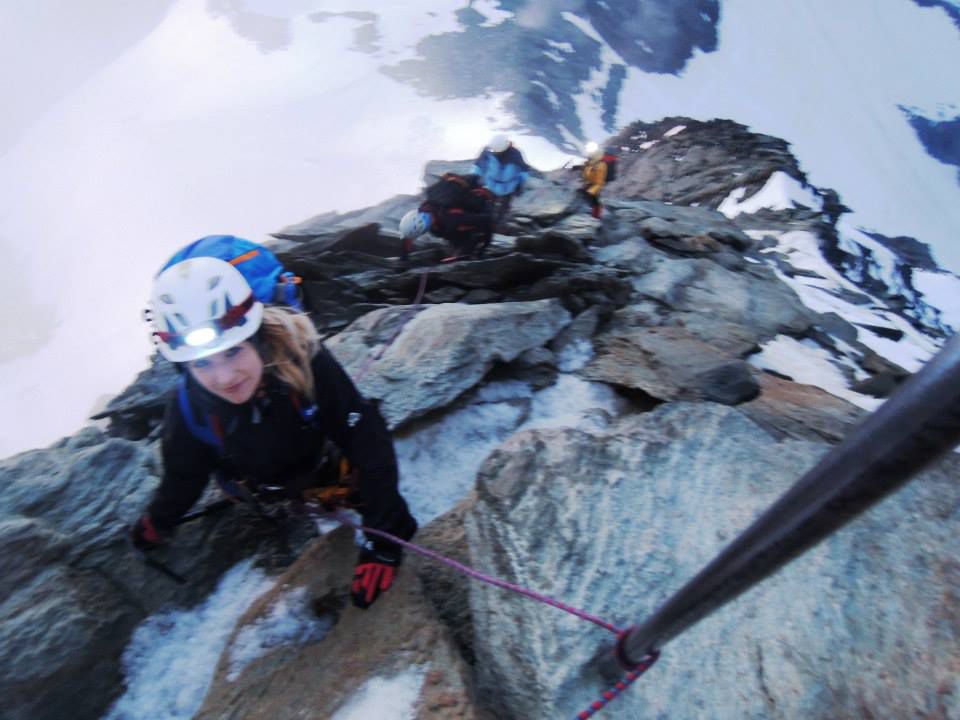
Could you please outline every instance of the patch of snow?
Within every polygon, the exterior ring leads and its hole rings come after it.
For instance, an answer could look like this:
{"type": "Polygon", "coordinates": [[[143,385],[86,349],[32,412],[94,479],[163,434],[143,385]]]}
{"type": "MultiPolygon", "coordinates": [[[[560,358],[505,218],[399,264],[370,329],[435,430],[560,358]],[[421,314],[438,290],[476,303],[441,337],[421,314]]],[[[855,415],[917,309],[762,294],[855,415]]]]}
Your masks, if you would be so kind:
{"type": "Polygon", "coordinates": [[[862,248],[870,250],[870,264],[867,271],[870,276],[884,283],[894,294],[899,293],[909,297],[911,293],[905,286],[898,270],[899,261],[895,253],[884,245],[870,237],[852,224],[848,218],[843,217],[837,224],[840,246],[849,250],[859,257],[864,254],[862,248]]]}
{"type": "Polygon", "coordinates": [[[685,125],[677,125],[672,128],[663,134],[663,138],[671,137],[678,134],[687,128],[685,125]]]}
{"type": "Polygon", "coordinates": [[[788,336],[779,335],[763,345],[761,351],[748,358],[749,363],[761,369],[770,369],[793,378],[795,382],[817,386],[834,395],[870,411],[876,410],[884,401],[849,390],[847,379],[837,366],[837,361],[831,353],[810,340],[798,341],[788,336]]]}
{"type": "Polygon", "coordinates": [[[593,343],[588,339],[582,338],[565,346],[559,354],[557,358],[557,366],[560,371],[567,373],[582,369],[594,357],[593,343]]]}
{"type": "Polygon", "coordinates": [[[647,141],[640,144],[638,148],[645,150],[651,148],[657,144],[658,144],[659,140],[650,140],[652,141],[647,141]]]}
{"type": "Polygon", "coordinates": [[[470,7],[484,16],[486,20],[480,27],[494,27],[514,17],[513,13],[500,9],[499,4],[491,0],[472,0],[470,7]]]}
{"type": "Polygon", "coordinates": [[[570,427],[584,429],[603,429],[606,425],[606,421],[630,411],[630,403],[621,397],[609,386],[602,383],[590,382],[571,374],[560,374],[555,384],[536,393],[534,397],[528,419],[518,429],[570,427]]]}
{"type": "Polygon", "coordinates": [[[911,372],[915,372],[938,351],[938,344],[901,317],[883,310],[884,305],[835,270],[820,254],[818,240],[814,234],[807,231],[778,232],[760,230],[747,233],[754,238],[769,236],[779,241],[775,248],[766,249],[761,253],[778,252],[784,254],[795,268],[814,272],[822,278],[813,278],[800,275],[788,277],[774,264],[770,265],[777,277],[792,288],[797,293],[804,305],[817,312],[833,312],[854,325],[870,325],[902,331],[903,337],[899,342],[884,338],[862,327],[858,327],[858,340],[871,349],[911,372]],[[858,305],[843,299],[836,293],[845,291],[868,297],[872,302],[867,305],[858,305]]]}
{"type": "MultiPolygon", "coordinates": [[[[561,15],[587,35],[600,44],[600,67],[592,67],[588,79],[581,84],[581,92],[573,96],[574,103],[583,128],[584,135],[588,138],[592,138],[598,142],[608,134],[602,120],[604,112],[603,93],[609,81],[611,68],[616,64],[625,65],[623,58],[598,36],[589,22],[565,10],[561,15]]],[[[575,145],[581,145],[578,140],[575,145]]]]}
{"type": "Polygon", "coordinates": [[[414,666],[390,678],[373,678],[364,683],[348,700],[345,704],[334,713],[331,720],[402,720],[414,720],[416,713],[415,705],[421,691],[426,674],[426,668],[422,666],[414,666]]]}
{"type": "Polygon", "coordinates": [[[763,208],[775,210],[783,210],[801,206],[818,210],[822,209],[822,201],[810,189],[805,187],[792,177],[781,171],[774,171],[760,190],[752,196],[741,202],[746,188],[736,188],[719,204],[718,211],[732,219],[741,213],[754,213],[763,208]]]}
{"type": "Polygon", "coordinates": [[[243,627],[234,638],[228,649],[229,662],[228,681],[234,682],[246,666],[272,649],[280,646],[303,645],[322,640],[333,626],[332,619],[318,617],[309,606],[309,599],[306,587],[299,587],[288,593],[279,595],[266,616],[258,618],[251,624],[243,627]]]}
{"type": "Polygon", "coordinates": [[[492,400],[450,412],[437,419],[422,422],[414,431],[395,435],[395,445],[400,472],[400,488],[418,522],[423,525],[455,506],[473,487],[477,470],[492,450],[510,435],[526,416],[533,392],[523,383],[493,383],[484,390],[492,400]]]}
{"type": "Polygon", "coordinates": [[[559,98],[554,90],[544,83],[537,80],[531,81],[531,85],[535,85],[543,89],[547,96],[548,101],[555,110],[559,110],[561,106],[559,98]]]}
{"type": "MultiPolygon", "coordinates": [[[[854,325],[871,325],[899,330],[904,333],[904,337],[896,342],[879,336],[861,327],[857,327],[859,341],[882,356],[898,364],[906,370],[914,372],[927,362],[938,349],[936,343],[898,316],[880,312],[881,304],[877,301],[871,306],[856,305],[841,298],[830,291],[838,288],[834,284],[816,279],[797,276],[790,279],[774,266],[774,271],[778,278],[792,287],[797,293],[804,305],[817,312],[833,312],[854,325]]],[[[858,288],[853,291],[863,294],[858,288]]]]}
{"type": "Polygon", "coordinates": [[[936,272],[913,268],[912,274],[912,282],[917,291],[921,293],[925,301],[941,311],[943,320],[955,331],[960,330],[960,278],[949,272],[936,272]]]}
{"type": "Polygon", "coordinates": [[[253,566],[253,560],[245,560],[225,574],[214,591],[202,604],[192,609],[161,611],[144,620],[136,630],[123,655],[126,690],[105,715],[103,720],[190,720],[200,707],[207,692],[220,656],[238,619],[258,597],[272,587],[274,581],[253,566]]]}
{"type": "MultiPolygon", "coordinates": [[[[564,11],[559,14],[586,35],[597,42],[600,47],[600,67],[592,67],[588,79],[581,84],[581,91],[572,97],[581,123],[583,135],[587,138],[600,142],[608,133],[603,121],[604,110],[603,93],[609,82],[611,69],[615,65],[629,66],[621,56],[605,42],[588,21],[568,11],[564,11]]],[[[582,140],[574,138],[574,146],[582,146],[582,140]]]]}
{"type": "MultiPolygon", "coordinates": [[[[603,428],[608,419],[630,411],[629,403],[604,384],[588,382],[573,374],[560,373],[554,385],[534,393],[526,383],[513,380],[488,383],[477,390],[471,405],[421,423],[412,429],[395,435],[395,445],[400,471],[400,488],[418,522],[423,525],[452,508],[472,490],[479,467],[494,449],[516,431],[536,427],[603,428]]],[[[588,361],[593,349],[583,344],[573,344],[563,360],[571,367],[578,367],[588,361]]]]}
{"type": "Polygon", "coordinates": [[[563,11],[559,14],[563,19],[577,27],[581,32],[602,45],[606,44],[602,37],[595,30],[590,22],[569,11],[563,11]]]}
{"type": "Polygon", "coordinates": [[[558,50],[562,52],[569,53],[574,53],[574,48],[572,44],[568,42],[560,42],[547,38],[546,42],[549,46],[558,50]]]}

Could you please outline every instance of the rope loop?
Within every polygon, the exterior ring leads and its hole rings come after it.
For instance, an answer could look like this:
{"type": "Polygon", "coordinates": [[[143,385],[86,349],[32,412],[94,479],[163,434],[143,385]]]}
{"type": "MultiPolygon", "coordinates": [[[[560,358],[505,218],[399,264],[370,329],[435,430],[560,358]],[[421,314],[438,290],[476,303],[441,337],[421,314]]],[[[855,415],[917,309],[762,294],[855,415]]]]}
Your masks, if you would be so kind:
{"type": "MultiPolygon", "coordinates": [[[[595,701],[587,708],[576,715],[574,720],[587,720],[602,709],[626,690],[655,663],[659,656],[659,651],[652,651],[639,663],[633,666],[627,674],[611,688],[603,693],[600,699],[595,701]]],[[[625,631],[621,636],[626,635],[625,631]]]]}
{"type": "Polygon", "coordinates": [[[614,651],[615,657],[619,665],[626,671],[632,671],[639,667],[644,666],[644,670],[655,662],[660,653],[655,650],[648,651],[647,655],[638,662],[634,663],[629,657],[625,647],[625,643],[630,633],[636,630],[636,626],[632,625],[618,632],[614,651]]]}

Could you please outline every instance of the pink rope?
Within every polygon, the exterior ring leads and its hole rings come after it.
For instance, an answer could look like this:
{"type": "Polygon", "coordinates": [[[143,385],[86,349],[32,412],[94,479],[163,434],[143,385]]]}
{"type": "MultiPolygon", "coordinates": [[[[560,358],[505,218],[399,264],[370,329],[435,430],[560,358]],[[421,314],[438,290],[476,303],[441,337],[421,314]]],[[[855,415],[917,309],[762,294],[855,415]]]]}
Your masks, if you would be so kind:
{"type": "Polygon", "coordinates": [[[591,622],[615,634],[621,634],[621,629],[610,623],[600,618],[545,595],[506,581],[486,575],[475,569],[428,549],[403,540],[391,534],[362,526],[340,512],[332,513],[336,520],[354,529],[379,536],[398,544],[420,555],[430,558],[455,569],[479,581],[493,585],[517,593],[567,612],[587,621],[591,622]]]}
{"type": "MultiPolygon", "coordinates": [[[[617,635],[618,641],[617,660],[623,663],[620,645],[631,628],[622,629],[596,616],[545,595],[488,575],[436,552],[404,540],[387,532],[372,529],[355,522],[341,511],[334,511],[330,515],[340,523],[354,529],[386,539],[425,557],[435,560],[479,581],[514,592],[564,611],[582,619],[593,623],[617,635]]],[[[660,653],[654,650],[636,665],[629,669],[628,673],[610,689],[606,691],[586,709],[577,714],[573,720],[586,720],[598,712],[628,688],[655,663],[660,653]]]]}
{"type": "Polygon", "coordinates": [[[574,720],[586,720],[591,717],[617,697],[628,688],[655,663],[659,655],[658,651],[650,654],[611,688],[603,693],[600,699],[594,702],[586,709],[576,715],[574,720]]]}
{"type": "MultiPolygon", "coordinates": [[[[363,526],[339,511],[334,511],[330,516],[342,524],[357,530],[384,538],[416,553],[450,567],[474,579],[521,595],[556,608],[599,626],[618,636],[618,642],[622,640],[628,631],[587,612],[535,591],[485,574],[473,568],[421,546],[411,543],[389,533],[363,526]]],[[[576,715],[575,720],[585,720],[591,717],[628,688],[655,663],[660,653],[653,652],[630,670],[621,681],[605,692],[585,710],[576,715]]],[[[392,336],[377,352],[370,355],[356,375],[355,382],[359,383],[374,362],[378,360],[397,338],[405,325],[420,306],[425,291],[428,272],[422,272],[417,294],[412,306],[404,316],[392,336]]],[[[618,661],[622,661],[618,653],[618,661]]]]}

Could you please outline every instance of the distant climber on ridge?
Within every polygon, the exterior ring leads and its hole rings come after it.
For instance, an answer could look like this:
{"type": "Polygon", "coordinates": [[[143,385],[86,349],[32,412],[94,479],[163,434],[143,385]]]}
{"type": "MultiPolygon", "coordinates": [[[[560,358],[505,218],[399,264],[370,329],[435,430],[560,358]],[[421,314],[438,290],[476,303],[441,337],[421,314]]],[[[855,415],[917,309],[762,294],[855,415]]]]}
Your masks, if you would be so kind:
{"type": "MultiPolygon", "coordinates": [[[[267,249],[233,236],[209,236],[179,252],[154,279],[150,313],[159,352],[179,369],[183,382],[167,401],[162,436],[163,476],[149,506],[129,530],[134,546],[146,552],[168,543],[180,519],[200,497],[213,474],[225,493],[260,509],[262,503],[289,501],[293,506],[356,507],[365,526],[409,540],[418,527],[398,489],[398,468],[391,436],[376,406],[362,397],[343,368],[322,345],[310,317],[294,308],[274,304],[275,276],[283,268],[267,249]],[[189,256],[197,244],[213,239],[217,250],[232,249],[231,257],[189,256]],[[259,276],[265,266],[272,274],[259,276]]],[[[360,550],[351,590],[354,605],[366,609],[391,585],[404,552],[397,544],[372,535],[360,550]]]]}
{"type": "Polygon", "coordinates": [[[608,165],[605,159],[605,152],[595,143],[589,143],[586,147],[588,158],[581,171],[582,187],[578,192],[581,199],[586,201],[590,208],[591,214],[594,218],[601,219],[603,208],[599,198],[600,193],[607,181],[608,173],[608,165]]]}
{"type": "Polygon", "coordinates": [[[406,258],[413,246],[413,240],[427,232],[448,241],[451,247],[451,255],[441,261],[450,262],[469,257],[481,257],[492,240],[493,230],[492,192],[480,185],[478,176],[446,173],[437,181],[425,190],[425,200],[417,209],[409,211],[400,220],[399,231],[403,239],[402,258],[406,258]]]}
{"type": "Polygon", "coordinates": [[[521,195],[529,172],[529,167],[520,152],[506,135],[498,134],[491,139],[488,145],[474,162],[471,172],[479,177],[479,182],[493,194],[493,220],[494,230],[498,231],[509,212],[513,197],[521,195]]]}

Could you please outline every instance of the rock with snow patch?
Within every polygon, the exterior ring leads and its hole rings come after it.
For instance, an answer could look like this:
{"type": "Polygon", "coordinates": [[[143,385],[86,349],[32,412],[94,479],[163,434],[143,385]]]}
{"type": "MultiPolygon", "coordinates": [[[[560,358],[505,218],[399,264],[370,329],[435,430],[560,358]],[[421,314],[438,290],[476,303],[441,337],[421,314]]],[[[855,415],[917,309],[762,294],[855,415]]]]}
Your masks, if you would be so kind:
{"type": "MultiPolygon", "coordinates": [[[[273,720],[277,718],[332,717],[355,696],[367,682],[407,675],[411,690],[411,717],[441,720],[470,720],[478,717],[470,697],[470,677],[455,645],[423,593],[416,573],[423,560],[409,554],[391,589],[370,608],[364,611],[350,606],[349,589],[356,552],[352,531],[342,528],[316,541],[240,619],[222,654],[211,687],[195,720],[230,717],[247,720],[273,720]]],[[[399,710],[397,697],[384,697],[382,707],[399,710]]]]}
{"type": "Polygon", "coordinates": [[[736,273],[703,259],[667,259],[661,256],[654,256],[649,260],[652,266],[647,273],[631,278],[637,295],[664,303],[677,310],[707,312],[729,322],[742,324],[763,339],[771,338],[781,332],[798,334],[804,332],[815,319],[816,315],[804,306],[794,291],[780,282],[771,274],[760,268],[750,268],[749,272],[736,273]]]}
{"type": "Polygon", "coordinates": [[[0,516],[0,557],[5,558],[0,576],[0,689],[5,699],[4,716],[13,720],[57,720],[64,717],[98,717],[120,689],[120,657],[133,626],[165,603],[189,604],[205,596],[221,573],[238,559],[253,552],[262,541],[249,517],[228,514],[182,527],[169,549],[152,554],[189,578],[188,585],[180,585],[147,565],[128,543],[128,528],[143,510],[157,482],[159,467],[153,446],[103,435],[92,427],[45,450],[30,451],[0,462],[0,482],[5,500],[0,516]]]}
{"type": "Polygon", "coordinates": [[[704,121],[675,117],[652,123],[635,122],[625,128],[609,143],[621,149],[619,175],[615,187],[610,187],[610,193],[625,198],[668,201],[678,205],[690,206],[694,204],[714,208],[735,189],[743,187],[751,194],[761,187],[773,172],[782,171],[795,178],[805,179],[786,141],[752,132],[746,126],[727,120],[704,121]],[[682,126],[682,131],[670,133],[682,126]]]}

